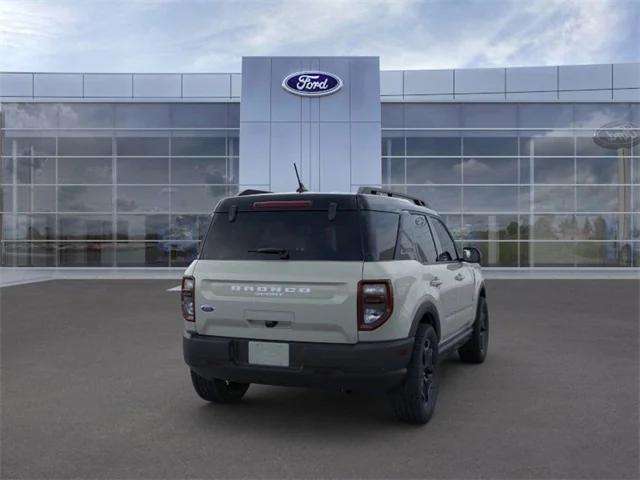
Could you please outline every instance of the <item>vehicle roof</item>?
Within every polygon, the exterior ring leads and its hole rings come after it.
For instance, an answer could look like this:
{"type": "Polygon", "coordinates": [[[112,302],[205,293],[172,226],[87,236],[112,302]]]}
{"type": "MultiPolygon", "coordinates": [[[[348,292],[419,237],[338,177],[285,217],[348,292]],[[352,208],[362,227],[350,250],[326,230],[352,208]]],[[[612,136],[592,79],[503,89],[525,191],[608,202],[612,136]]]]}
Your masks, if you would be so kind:
{"type": "Polygon", "coordinates": [[[313,192],[293,193],[260,193],[223,198],[216,207],[215,212],[228,212],[233,205],[240,211],[252,210],[254,202],[275,201],[307,200],[312,202],[312,210],[327,210],[330,203],[336,203],[337,210],[370,210],[396,212],[407,211],[415,211],[437,216],[437,212],[429,208],[417,204],[408,199],[400,197],[392,197],[372,194],[335,192],[324,193],[313,192]]]}

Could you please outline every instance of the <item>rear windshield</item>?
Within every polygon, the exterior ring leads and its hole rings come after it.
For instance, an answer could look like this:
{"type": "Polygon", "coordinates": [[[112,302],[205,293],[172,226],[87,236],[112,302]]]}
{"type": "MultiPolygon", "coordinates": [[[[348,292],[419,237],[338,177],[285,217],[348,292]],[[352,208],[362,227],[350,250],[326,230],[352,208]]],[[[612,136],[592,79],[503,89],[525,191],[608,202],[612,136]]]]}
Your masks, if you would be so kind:
{"type": "Polygon", "coordinates": [[[362,261],[364,257],[361,236],[359,211],[337,211],[334,220],[329,220],[328,211],[266,211],[238,212],[234,220],[230,222],[228,213],[218,213],[214,215],[200,255],[201,260],[269,260],[280,261],[284,259],[293,260],[358,261],[362,261]]]}

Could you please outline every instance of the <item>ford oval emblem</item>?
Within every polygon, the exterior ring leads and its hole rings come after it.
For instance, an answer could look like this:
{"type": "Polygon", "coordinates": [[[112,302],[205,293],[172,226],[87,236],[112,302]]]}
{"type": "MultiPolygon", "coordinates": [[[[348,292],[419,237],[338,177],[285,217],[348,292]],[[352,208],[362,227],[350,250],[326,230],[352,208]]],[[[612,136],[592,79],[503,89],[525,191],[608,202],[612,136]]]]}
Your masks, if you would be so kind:
{"type": "Polygon", "coordinates": [[[629,148],[640,143],[640,129],[635,125],[628,122],[611,122],[601,127],[594,133],[593,140],[597,145],[608,149],[629,148]]]}
{"type": "Polygon", "coordinates": [[[207,312],[213,312],[215,309],[216,308],[210,305],[203,305],[200,307],[202,311],[207,312]]]}
{"type": "Polygon", "coordinates": [[[282,87],[291,93],[303,96],[320,96],[332,94],[340,90],[343,84],[342,80],[337,76],[330,73],[319,71],[305,71],[303,72],[297,72],[289,75],[283,80],[282,87]]]}

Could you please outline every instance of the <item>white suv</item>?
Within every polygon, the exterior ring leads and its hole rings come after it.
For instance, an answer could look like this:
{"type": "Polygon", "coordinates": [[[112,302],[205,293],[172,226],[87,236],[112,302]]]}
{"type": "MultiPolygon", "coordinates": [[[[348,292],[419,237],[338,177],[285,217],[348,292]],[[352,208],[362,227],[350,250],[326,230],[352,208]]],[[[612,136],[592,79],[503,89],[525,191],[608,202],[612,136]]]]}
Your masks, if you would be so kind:
{"type": "Polygon", "coordinates": [[[481,363],[486,356],[488,339],[488,315],[486,293],[479,265],[481,255],[475,248],[465,248],[460,257],[454,241],[443,221],[419,199],[371,188],[361,188],[357,194],[325,193],[291,193],[281,194],[246,192],[218,203],[198,258],[185,270],[181,296],[185,330],[183,348],[195,390],[203,399],[218,403],[239,402],[251,383],[294,386],[326,386],[346,390],[367,390],[389,393],[398,418],[413,423],[426,423],[432,415],[438,393],[438,361],[456,349],[463,362],[481,363]]]}

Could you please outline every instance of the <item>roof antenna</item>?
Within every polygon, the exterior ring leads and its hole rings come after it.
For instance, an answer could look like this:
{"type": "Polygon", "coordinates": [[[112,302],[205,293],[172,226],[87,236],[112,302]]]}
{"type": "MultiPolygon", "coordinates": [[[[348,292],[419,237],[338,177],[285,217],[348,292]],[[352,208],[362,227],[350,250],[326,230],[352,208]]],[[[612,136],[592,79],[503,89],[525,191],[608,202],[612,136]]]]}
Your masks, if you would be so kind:
{"type": "Polygon", "coordinates": [[[308,191],[304,185],[301,181],[297,167],[296,163],[294,161],[293,164],[295,171],[298,183],[298,187],[296,190],[297,193],[301,193],[306,192],[308,191]]]}

